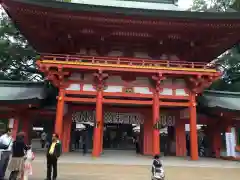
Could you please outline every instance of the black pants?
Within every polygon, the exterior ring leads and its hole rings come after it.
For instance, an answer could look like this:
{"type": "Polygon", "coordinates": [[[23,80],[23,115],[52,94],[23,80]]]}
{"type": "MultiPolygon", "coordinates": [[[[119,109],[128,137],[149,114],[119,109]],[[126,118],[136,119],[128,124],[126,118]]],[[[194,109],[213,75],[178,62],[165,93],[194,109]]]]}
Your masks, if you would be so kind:
{"type": "Polygon", "coordinates": [[[44,148],[45,148],[46,142],[45,140],[41,140],[41,147],[44,148]]]}
{"type": "Polygon", "coordinates": [[[75,149],[80,149],[80,145],[79,141],[75,141],[75,149]]]}
{"type": "Polygon", "coordinates": [[[141,153],[140,152],[140,150],[139,143],[135,143],[135,149],[137,154],[141,153]]]}
{"type": "Polygon", "coordinates": [[[84,142],[83,147],[83,155],[87,154],[87,146],[84,142]]]}
{"type": "Polygon", "coordinates": [[[52,179],[56,179],[57,177],[57,160],[56,156],[52,155],[47,155],[47,179],[50,180],[51,180],[51,176],[52,174],[52,179]],[[53,176],[52,173],[52,169],[53,171],[53,176]]]}

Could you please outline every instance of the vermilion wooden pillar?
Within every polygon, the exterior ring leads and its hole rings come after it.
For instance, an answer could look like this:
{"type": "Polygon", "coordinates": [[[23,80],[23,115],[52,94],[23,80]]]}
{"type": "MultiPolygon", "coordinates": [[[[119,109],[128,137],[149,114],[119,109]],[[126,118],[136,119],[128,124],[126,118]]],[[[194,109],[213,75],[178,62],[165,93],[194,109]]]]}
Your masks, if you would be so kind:
{"type": "Polygon", "coordinates": [[[71,133],[71,128],[72,124],[71,113],[69,113],[64,116],[63,127],[63,131],[62,135],[63,133],[62,142],[62,148],[63,152],[69,152],[70,139],[71,133]]]}
{"type": "Polygon", "coordinates": [[[153,147],[152,152],[153,156],[157,154],[160,154],[160,139],[159,130],[154,128],[154,126],[159,120],[159,112],[160,114],[159,105],[159,93],[157,92],[155,92],[153,96],[153,105],[152,110],[153,110],[152,114],[153,119],[152,122],[153,120],[152,129],[152,143],[153,147]]]}
{"type": "Polygon", "coordinates": [[[58,100],[57,105],[56,115],[55,126],[55,134],[56,132],[59,136],[60,140],[62,140],[63,124],[64,107],[64,99],[65,93],[63,89],[60,89],[59,92],[58,100]]]}
{"type": "Polygon", "coordinates": [[[176,137],[176,156],[178,156],[182,157],[186,156],[186,139],[185,126],[185,122],[180,120],[177,120],[175,125],[176,137]]]}
{"type": "Polygon", "coordinates": [[[196,95],[195,93],[191,93],[190,108],[189,106],[190,114],[190,142],[191,158],[193,160],[198,160],[199,156],[198,155],[198,142],[197,125],[197,120],[196,103],[196,95]]]}
{"type": "Polygon", "coordinates": [[[103,120],[103,116],[102,103],[103,95],[102,88],[99,88],[97,92],[96,109],[96,121],[94,130],[93,147],[92,155],[93,157],[97,157],[100,156],[101,150],[102,149],[101,147],[102,143],[101,140],[103,120]]]}
{"type": "Polygon", "coordinates": [[[221,133],[220,131],[216,126],[215,129],[212,129],[213,133],[212,134],[212,149],[215,154],[216,159],[217,158],[220,158],[221,150],[221,143],[222,145],[221,137],[221,133]]]}
{"type": "Polygon", "coordinates": [[[153,136],[152,130],[153,126],[152,128],[152,111],[149,112],[144,114],[144,118],[143,133],[144,138],[143,143],[144,145],[143,150],[143,154],[146,155],[150,155],[154,154],[151,152],[153,152],[152,147],[153,149],[153,143],[152,145],[153,141],[152,134],[153,136]]]}
{"type": "Polygon", "coordinates": [[[16,139],[16,136],[18,132],[19,124],[19,119],[15,117],[16,118],[10,118],[9,121],[8,127],[11,128],[12,128],[12,135],[13,139],[16,139]]]}
{"type": "Polygon", "coordinates": [[[31,143],[29,141],[30,128],[32,127],[32,123],[29,119],[29,117],[23,117],[21,118],[22,124],[22,130],[25,134],[25,143],[27,144],[31,143]]]}
{"type": "Polygon", "coordinates": [[[67,122],[68,120],[67,127],[67,137],[66,148],[66,152],[69,152],[70,150],[71,135],[72,125],[72,112],[68,114],[67,122]]]}
{"type": "Polygon", "coordinates": [[[103,118],[103,122],[100,128],[101,128],[100,132],[101,131],[100,139],[101,137],[100,142],[100,153],[104,152],[103,151],[103,142],[104,128],[104,120],[103,118]]]}

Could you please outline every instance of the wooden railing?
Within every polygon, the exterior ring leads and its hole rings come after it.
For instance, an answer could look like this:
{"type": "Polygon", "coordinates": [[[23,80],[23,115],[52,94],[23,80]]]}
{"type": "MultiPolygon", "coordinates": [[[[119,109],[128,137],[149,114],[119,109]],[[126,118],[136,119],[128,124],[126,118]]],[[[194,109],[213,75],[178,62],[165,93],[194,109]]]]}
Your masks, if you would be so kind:
{"type": "Polygon", "coordinates": [[[168,60],[159,60],[143,59],[137,58],[117,57],[109,57],[89,56],[70,55],[56,54],[41,54],[41,60],[55,61],[59,61],[68,62],[68,61],[73,62],[78,62],[96,64],[103,64],[118,65],[139,66],[159,67],[174,68],[183,68],[202,69],[216,69],[215,65],[214,64],[199,62],[176,61],[168,60]]]}

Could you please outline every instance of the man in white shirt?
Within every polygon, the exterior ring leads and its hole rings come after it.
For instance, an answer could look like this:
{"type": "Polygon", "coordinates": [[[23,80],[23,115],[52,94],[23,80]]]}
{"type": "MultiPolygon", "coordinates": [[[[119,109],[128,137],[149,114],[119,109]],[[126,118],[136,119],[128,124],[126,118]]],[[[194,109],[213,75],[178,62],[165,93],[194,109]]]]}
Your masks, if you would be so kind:
{"type": "Polygon", "coordinates": [[[5,134],[3,134],[0,138],[0,144],[5,146],[8,148],[0,149],[0,179],[1,180],[3,180],[5,175],[5,174],[8,164],[11,153],[13,141],[12,136],[12,129],[8,128],[5,134]]]}

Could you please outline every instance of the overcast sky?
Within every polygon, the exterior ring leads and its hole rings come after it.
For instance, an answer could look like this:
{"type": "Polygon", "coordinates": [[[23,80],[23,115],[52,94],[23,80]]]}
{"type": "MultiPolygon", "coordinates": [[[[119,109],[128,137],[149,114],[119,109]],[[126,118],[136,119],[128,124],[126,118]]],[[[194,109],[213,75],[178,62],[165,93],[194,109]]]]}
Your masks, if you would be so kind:
{"type": "Polygon", "coordinates": [[[178,3],[179,7],[184,8],[182,9],[186,9],[190,8],[191,4],[192,5],[193,0],[178,0],[178,3]]]}

